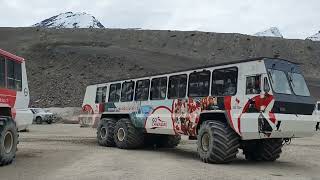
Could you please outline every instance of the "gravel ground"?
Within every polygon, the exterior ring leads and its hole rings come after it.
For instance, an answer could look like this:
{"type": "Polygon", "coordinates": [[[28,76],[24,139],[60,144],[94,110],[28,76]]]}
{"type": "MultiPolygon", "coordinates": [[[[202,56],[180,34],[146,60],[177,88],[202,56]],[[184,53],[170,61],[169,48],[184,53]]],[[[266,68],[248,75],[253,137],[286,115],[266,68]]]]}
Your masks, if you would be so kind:
{"type": "Polygon", "coordinates": [[[12,180],[17,179],[21,180],[54,179],[75,179],[79,180],[96,179],[132,179],[130,180],[150,179],[243,179],[247,180],[252,179],[288,179],[292,180],[297,179],[320,179],[320,134],[310,138],[299,139],[293,140],[292,144],[283,148],[284,152],[278,161],[270,163],[257,163],[245,161],[243,155],[239,153],[238,160],[230,164],[224,165],[203,164],[197,157],[195,141],[189,141],[185,140],[175,149],[162,149],[122,150],[115,148],[108,148],[97,146],[95,138],[95,130],[88,128],[79,128],[79,125],[54,124],[52,125],[32,125],[29,132],[20,133],[20,142],[18,151],[16,161],[11,165],[0,168],[0,180],[12,180]]]}

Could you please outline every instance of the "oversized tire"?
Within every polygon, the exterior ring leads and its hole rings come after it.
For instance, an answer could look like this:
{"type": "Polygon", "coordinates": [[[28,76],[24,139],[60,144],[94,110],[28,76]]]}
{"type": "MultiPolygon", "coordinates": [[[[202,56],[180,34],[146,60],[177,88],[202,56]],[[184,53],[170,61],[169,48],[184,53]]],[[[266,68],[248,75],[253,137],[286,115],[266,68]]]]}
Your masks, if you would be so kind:
{"type": "Polygon", "coordinates": [[[12,163],[12,162],[14,159],[16,154],[18,141],[18,135],[17,128],[12,118],[8,117],[6,117],[7,121],[1,121],[4,122],[3,125],[0,125],[0,166],[6,165],[12,163]]]}
{"type": "Polygon", "coordinates": [[[236,155],[237,155],[240,144],[240,138],[235,132],[227,123],[216,121],[209,120],[204,122],[201,126],[198,132],[197,143],[197,150],[201,160],[206,163],[214,163],[219,164],[224,163],[228,163],[236,159],[236,155]]]}
{"type": "Polygon", "coordinates": [[[134,127],[134,126],[129,119],[125,118],[121,118],[116,124],[114,131],[114,141],[117,147],[121,149],[132,149],[141,147],[144,143],[144,137],[143,132],[134,127]]]}
{"type": "Polygon", "coordinates": [[[102,118],[99,123],[97,127],[97,138],[98,144],[102,146],[111,147],[115,146],[114,137],[114,129],[116,124],[116,120],[115,119],[103,118],[102,118]]]}
{"type": "Polygon", "coordinates": [[[36,120],[36,124],[42,124],[42,118],[40,117],[36,117],[35,122],[36,120]]]}
{"type": "Polygon", "coordinates": [[[181,137],[180,135],[171,135],[153,134],[145,134],[144,143],[145,146],[148,147],[154,147],[156,146],[158,148],[174,148],[180,143],[181,137]]]}
{"type": "Polygon", "coordinates": [[[247,160],[256,161],[273,161],[277,160],[282,152],[283,143],[283,139],[262,139],[260,140],[251,140],[243,143],[243,152],[247,160]]]}

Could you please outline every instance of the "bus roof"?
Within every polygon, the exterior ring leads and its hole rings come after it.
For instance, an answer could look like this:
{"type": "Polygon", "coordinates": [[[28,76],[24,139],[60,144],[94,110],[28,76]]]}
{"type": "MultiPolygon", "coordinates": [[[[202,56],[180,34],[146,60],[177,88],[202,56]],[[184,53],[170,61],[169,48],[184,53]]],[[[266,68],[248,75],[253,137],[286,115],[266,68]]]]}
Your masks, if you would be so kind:
{"type": "Polygon", "coordinates": [[[5,56],[7,58],[17,61],[21,63],[26,60],[23,58],[10,53],[4,50],[0,49],[0,55],[5,56]]]}
{"type": "Polygon", "coordinates": [[[176,73],[180,72],[196,70],[201,69],[214,67],[228,65],[236,64],[241,63],[257,61],[266,60],[270,59],[275,60],[285,61],[294,64],[299,65],[300,63],[293,62],[285,59],[278,58],[272,57],[274,58],[268,57],[257,57],[255,58],[251,58],[247,59],[237,60],[229,62],[213,64],[211,65],[201,66],[185,69],[178,70],[174,71],[165,72],[163,73],[147,74],[143,76],[139,76],[130,78],[120,79],[114,79],[110,81],[103,82],[95,84],[91,84],[90,86],[101,84],[114,82],[121,81],[126,81],[132,79],[138,79],[146,77],[163,75],[168,74],[176,73]]]}

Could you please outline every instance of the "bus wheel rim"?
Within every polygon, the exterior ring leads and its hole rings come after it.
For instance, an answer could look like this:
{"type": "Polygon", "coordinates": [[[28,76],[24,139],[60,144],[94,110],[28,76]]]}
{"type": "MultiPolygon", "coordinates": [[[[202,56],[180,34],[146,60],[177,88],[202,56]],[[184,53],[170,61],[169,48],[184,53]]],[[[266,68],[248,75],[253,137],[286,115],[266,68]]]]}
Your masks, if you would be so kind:
{"type": "Polygon", "coordinates": [[[14,140],[13,135],[11,131],[7,131],[5,134],[4,139],[4,149],[6,154],[7,152],[7,154],[11,152],[13,148],[13,142],[14,140]]]}
{"type": "Polygon", "coordinates": [[[117,137],[119,141],[123,141],[125,138],[125,130],[123,128],[119,128],[117,132],[117,137]]]}
{"type": "Polygon", "coordinates": [[[201,146],[203,151],[207,152],[209,149],[209,145],[210,137],[208,133],[206,133],[202,135],[201,140],[201,146]]]}
{"type": "Polygon", "coordinates": [[[100,137],[103,139],[105,139],[107,135],[107,129],[105,127],[101,127],[100,132],[100,137]]]}

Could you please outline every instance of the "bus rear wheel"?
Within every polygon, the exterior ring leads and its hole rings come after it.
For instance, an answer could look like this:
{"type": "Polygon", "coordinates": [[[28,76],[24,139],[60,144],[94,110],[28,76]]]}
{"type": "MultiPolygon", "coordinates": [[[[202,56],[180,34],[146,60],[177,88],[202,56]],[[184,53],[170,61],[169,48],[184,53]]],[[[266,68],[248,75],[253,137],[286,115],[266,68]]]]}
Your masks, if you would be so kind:
{"type": "Polygon", "coordinates": [[[199,130],[197,141],[197,147],[198,153],[202,161],[206,163],[215,163],[219,164],[224,163],[229,163],[235,159],[238,152],[238,149],[240,145],[239,141],[240,141],[239,137],[234,131],[234,130],[229,127],[229,125],[223,122],[210,120],[204,122],[201,126],[199,130]]]}
{"type": "Polygon", "coordinates": [[[281,139],[263,139],[259,140],[255,140],[247,141],[243,143],[243,152],[247,160],[256,161],[273,161],[277,160],[280,156],[281,152],[282,154],[283,140],[281,139]]]}
{"type": "Polygon", "coordinates": [[[111,147],[115,146],[114,137],[114,129],[116,124],[116,120],[115,119],[103,118],[102,118],[99,123],[97,127],[97,136],[98,144],[102,146],[111,147]]]}
{"type": "Polygon", "coordinates": [[[114,141],[117,147],[121,149],[131,149],[138,148],[142,146],[144,142],[144,137],[143,133],[136,128],[134,126],[130,120],[126,118],[122,118],[116,123],[114,131],[114,141]]]}
{"type": "Polygon", "coordinates": [[[0,126],[0,166],[6,165],[11,163],[14,159],[16,154],[18,141],[18,134],[16,126],[13,121],[12,118],[8,117],[4,117],[7,119],[4,121],[4,124],[0,126]]]}

